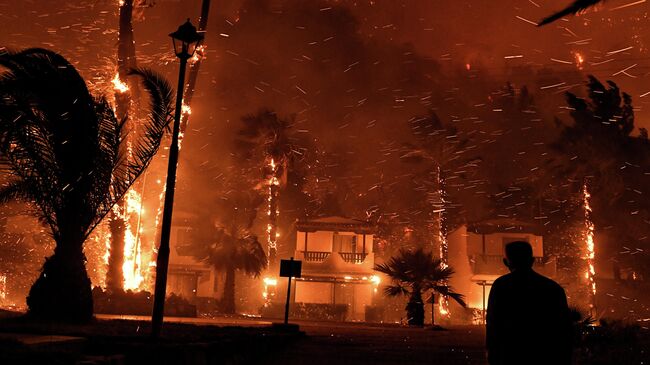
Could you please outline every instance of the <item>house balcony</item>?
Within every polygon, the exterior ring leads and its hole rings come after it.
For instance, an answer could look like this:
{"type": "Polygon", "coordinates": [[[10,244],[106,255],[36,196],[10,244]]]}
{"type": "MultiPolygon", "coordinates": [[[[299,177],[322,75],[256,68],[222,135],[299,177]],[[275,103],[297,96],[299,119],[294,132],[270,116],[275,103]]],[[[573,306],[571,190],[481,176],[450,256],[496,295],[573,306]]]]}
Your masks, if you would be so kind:
{"type": "Polygon", "coordinates": [[[303,261],[303,275],[308,275],[312,274],[321,275],[365,274],[370,275],[374,273],[373,269],[374,265],[374,254],[365,252],[334,252],[312,251],[302,251],[300,250],[295,252],[294,259],[303,261]]]}
{"type": "MultiPolygon", "coordinates": [[[[469,261],[474,275],[494,275],[498,276],[503,275],[509,272],[508,268],[503,264],[503,255],[493,255],[478,254],[474,255],[469,255],[469,261]]],[[[540,274],[551,277],[555,276],[556,272],[556,262],[554,258],[545,259],[541,257],[534,257],[533,269],[540,274]]]]}

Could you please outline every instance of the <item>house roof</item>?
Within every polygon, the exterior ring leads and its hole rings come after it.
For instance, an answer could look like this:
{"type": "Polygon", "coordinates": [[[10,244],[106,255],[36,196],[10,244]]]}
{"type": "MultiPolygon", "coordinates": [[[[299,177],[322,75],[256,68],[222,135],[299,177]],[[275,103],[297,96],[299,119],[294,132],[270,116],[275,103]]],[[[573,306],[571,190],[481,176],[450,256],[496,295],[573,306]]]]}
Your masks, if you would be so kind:
{"type": "Polygon", "coordinates": [[[376,228],[369,222],[357,219],[338,216],[330,216],[328,217],[323,217],[319,218],[298,220],[296,223],[296,227],[298,231],[308,232],[323,231],[338,231],[353,232],[363,234],[373,234],[376,228]]]}
{"type": "Polygon", "coordinates": [[[499,218],[497,219],[492,219],[469,223],[467,225],[467,230],[470,232],[480,234],[503,233],[508,233],[515,232],[539,235],[543,234],[540,226],[536,224],[507,218],[499,218]]]}

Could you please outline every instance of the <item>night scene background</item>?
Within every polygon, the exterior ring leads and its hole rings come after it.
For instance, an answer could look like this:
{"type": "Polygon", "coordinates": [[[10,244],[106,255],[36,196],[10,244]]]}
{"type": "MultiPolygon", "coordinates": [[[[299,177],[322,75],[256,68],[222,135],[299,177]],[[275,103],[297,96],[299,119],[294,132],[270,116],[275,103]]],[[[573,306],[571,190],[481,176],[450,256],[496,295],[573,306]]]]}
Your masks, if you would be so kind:
{"type": "MultiPolygon", "coordinates": [[[[394,363],[487,364],[483,350],[486,300],[493,280],[507,271],[501,262],[505,243],[526,239],[533,247],[536,270],[563,285],[576,320],[576,364],[645,364],[648,359],[650,308],[650,114],[650,25],[646,0],[592,1],[540,27],[541,20],[571,4],[569,0],[440,1],[436,0],[174,0],[0,1],[1,136],[0,247],[0,308],[9,321],[1,332],[82,336],[95,345],[67,354],[59,363],[73,363],[91,355],[125,354],[120,363],[135,363],[137,348],[113,347],[110,339],[97,340],[97,331],[122,336],[146,335],[154,295],[171,133],[163,124],[172,120],[179,66],[169,34],[189,19],[205,38],[188,60],[180,127],[180,146],[171,231],[166,307],[167,336],[197,342],[213,336],[235,339],[229,353],[236,363],[320,363],[343,345],[353,362],[394,363]],[[28,105],[17,113],[10,84],[21,76],[19,51],[39,47],[59,54],[77,69],[92,96],[121,127],[120,168],[100,167],[104,160],[80,153],[64,156],[11,136],[19,118],[31,111],[37,120],[50,112],[65,120],[66,107],[28,105]],[[102,330],[76,326],[82,315],[46,313],[47,320],[64,319],[65,324],[48,326],[46,331],[11,318],[37,307],[26,299],[43,278],[45,260],[66,243],[66,226],[78,221],[84,222],[76,270],[90,279],[87,306],[102,330]],[[103,171],[110,187],[87,196],[101,202],[90,212],[60,222],[66,211],[46,207],[55,189],[67,203],[78,180],[46,189],[43,176],[35,178],[42,190],[20,193],[15,181],[34,177],[19,170],[47,174],[50,165],[63,169],[81,159],[103,171]],[[425,312],[420,324],[405,309],[411,293],[386,290],[395,278],[380,268],[393,258],[419,252],[436,264],[436,286],[419,289],[425,312]],[[288,279],[278,276],[280,259],[302,260],[302,276],[292,283],[290,316],[311,339],[266,335],[266,326],[283,318],[288,279]],[[244,344],[246,336],[263,336],[258,345],[244,344]],[[201,330],[181,326],[182,321],[203,325],[201,330]],[[241,357],[249,345],[258,354],[241,357]],[[232,335],[222,326],[239,326],[232,335]]],[[[63,101],[71,87],[48,72],[48,79],[28,81],[63,101]]],[[[49,363],[29,348],[7,357],[9,363],[49,363]]],[[[23,135],[39,135],[27,126],[23,135]]],[[[195,363],[185,358],[172,363],[195,363]]],[[[84,98],[72,95],[71,104],[84,98]]]]}

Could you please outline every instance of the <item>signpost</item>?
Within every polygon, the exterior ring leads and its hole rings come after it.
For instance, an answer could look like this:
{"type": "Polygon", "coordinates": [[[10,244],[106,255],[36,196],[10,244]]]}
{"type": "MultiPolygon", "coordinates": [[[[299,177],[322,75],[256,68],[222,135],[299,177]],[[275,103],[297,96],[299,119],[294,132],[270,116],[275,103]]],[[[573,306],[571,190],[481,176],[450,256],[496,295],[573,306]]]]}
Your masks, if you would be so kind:
{"type": "Polygon", "coordinates": [[[292,277],[299,278],[301,277],[301,271],[302,261],[296,261],[292,256],[289,260],[281,260],[280,267],[280,277],[288,277],[287,298],[285,307],[285,311],[284,324],[287,325],[288,323],[289,309],[290,301],[290,297],[291,281],[292,277]]]}

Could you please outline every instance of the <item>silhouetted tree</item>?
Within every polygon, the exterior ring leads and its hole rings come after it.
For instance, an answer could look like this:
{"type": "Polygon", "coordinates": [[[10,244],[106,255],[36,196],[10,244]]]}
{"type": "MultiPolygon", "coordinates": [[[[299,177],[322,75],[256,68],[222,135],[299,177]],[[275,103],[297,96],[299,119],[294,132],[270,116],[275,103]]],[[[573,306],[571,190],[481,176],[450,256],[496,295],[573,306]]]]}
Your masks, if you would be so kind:
{"type": "Polygon", "coordinates": [[[561,133],[557,141],[552,145],[555,152],[546,177],[546,196],[560,202],[577,202],[573,204],[562,204],[569,208],[566,215],[556,217],[564,221],[563,226],[569,226],[566,222],[574,219],[569,212],[580,217],[582,187],[587,180],[592,201],[593,217],[597,233],[616,238],[615,242],[597,247],[598,258],[618,256],[619,260],[636,261],[642,258],[647,261],[648,255],[623,255],[619,253],[627,241],[637,241],[648,234],[645,222],[650,212],[650,203],[638,196],[650,182],[649,177],[645,173],[650,165],[650,149],[641,131],[639,137],[634,136],[634,115],[631,97],[621,91],[615,83],[608,81],[606,86],[591,75],[587,83],[588,98],[581,98],[571,93],[566,94],[572,122],[566,123],[557,120],[561,133]],[[608,227],[607,232],[602,231],[604,227],[608,227]]]}
{"type": "Polygon", "coordinates": [[[268,211],[268,235],[267,240],[269,265],[273,266],[276,260],[277,248],[278,217],[279,211],[278,207],[279,193],[280,188],[285,184],[290,160],[296,149],[292,140],[291,129],[292,120],[282,119],[274,112],[268,109],[264,109],[255,114],[242,117],[243,126],[240,130],[237,142],[238,149],[245,160],[263,170],[263,180],[260,186],[267,189],[268,211]]]}
{"type": "Polygon", "coordinates": [[[90,283],[86,270],[83,243],[95,227],[145,169],[157,151],[163,134],[172,114],[172,90],[166,81],[151,71],[139,70],[132,72],[142,78],[151,99],[149,119],[140,138],[136,140],[133,149],[134,158],[127,162],[120,153],[124,139],[122,122],[116,118],[111,106],[104,98],[95,98],[90,94],[84,81],[72,65],[59,54],[45,49],[29,49],[19,52],[6,52],[0,55],[0,65],[7,69],[0,80],[0,158],[12,181],[0,189],[0,200],[22,199],[35,206],[35,214],[48,225],[56,245],[53,255],[46,260],[41,274],[30,290],[27,303],[31,315],[42,318],[72,321],[83,321],[91,319],[93,311],[90,283]]]}
{"type": "Polygon", "coordinates": [[[570,15],[574,15],[587,9],[597,4],[602,2],[604,0],[576,0],[568,6],[562,10],[551,15],[541,20],[538,24],[538,26],[542,26],[553,22],[565,16],[570,15]]]}
{"type": "Polygon", "coordinates": [[[419,248],[415,250],[400,250],[399,254],[389,259],[385,264],[376,264],[374,270],[385,274],[391,279],[392,284],[385,287],[385,295],[394,296],[404,295],[410,297],[406,308],[408,324],[424,326],[424,302],[421,295],[429,290],[453,299],[461,305],[466,306],[461,294],[455,292],[448,286],[442,283],[447,283],[454,273],[452,267],[443,267],[441,260],[435,258],[432,252],[419,248]]]}

